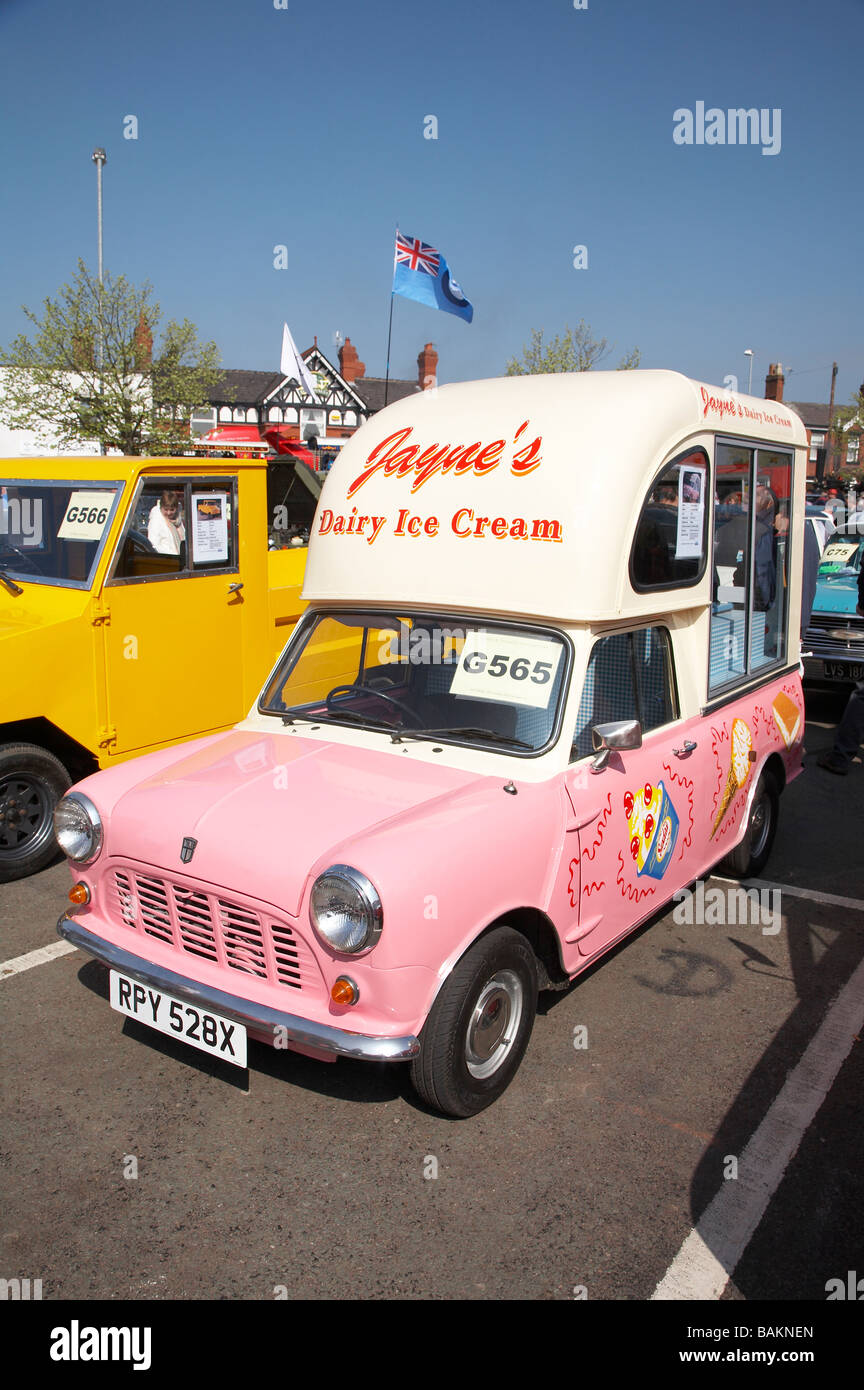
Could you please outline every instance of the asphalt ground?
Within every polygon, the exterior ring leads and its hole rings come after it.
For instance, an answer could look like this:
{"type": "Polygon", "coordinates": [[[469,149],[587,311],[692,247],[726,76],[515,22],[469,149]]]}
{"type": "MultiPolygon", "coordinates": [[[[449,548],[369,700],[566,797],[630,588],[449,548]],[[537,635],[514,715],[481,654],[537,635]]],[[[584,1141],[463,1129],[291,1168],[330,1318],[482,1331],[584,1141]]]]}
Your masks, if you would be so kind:
{"type": "MultiPolygon", "coordinates": [[[[428,1113],[413,1096],[404,1067],[346,1062],[328,1065],[251,1043],[248,1074],[215,1061],[110,1010],[105,969],[75,951],[0,981],[4,1050],[2,1276],[40,1279],[45,1300],[649,1300],[766,1119],[864,956],[864,766],[839,779],[815,768],[815,755],[829,744],[843,701],[810,693],[808,697],[807,770],[781,798],[780,831],[763,879],[781,886],[782,924],[776,935],[757,925],[685,925],[666,913],[641,929],[563,994],[544,994],[531,1043],[516,1079],[497,1105],[465,1122],[428,1113]],[[860,908],[820,899],[856,899],[860,908]]],[[[789,1163],[716,1298],[728,1301],[825,1301],[828,1281],[864,1271],[864,1132],[861,1108],[864,1056],[855,1039],[805,1129],[791,1137],[789,1163]]],[[[52,943],[70,880],[62,862],[29,880],[0,887],[4,961],[52,943]]]]}

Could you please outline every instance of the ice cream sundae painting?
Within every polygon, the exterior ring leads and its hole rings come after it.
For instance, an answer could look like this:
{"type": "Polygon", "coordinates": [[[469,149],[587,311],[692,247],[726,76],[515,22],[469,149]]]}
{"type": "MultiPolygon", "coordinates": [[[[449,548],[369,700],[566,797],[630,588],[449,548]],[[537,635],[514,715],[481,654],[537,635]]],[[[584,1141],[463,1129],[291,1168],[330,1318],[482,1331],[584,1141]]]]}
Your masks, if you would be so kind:
{"type": "Polygon", "coordinates": [[[662,878],[669,864],[678,835],[679,819],[664,784],[661,780],[657,785],[647,783],[634,792],[628,790],[624,795],[624,809],[628,824],[630,854],[639,876],[647,875],[656,879],[662,878]]]}

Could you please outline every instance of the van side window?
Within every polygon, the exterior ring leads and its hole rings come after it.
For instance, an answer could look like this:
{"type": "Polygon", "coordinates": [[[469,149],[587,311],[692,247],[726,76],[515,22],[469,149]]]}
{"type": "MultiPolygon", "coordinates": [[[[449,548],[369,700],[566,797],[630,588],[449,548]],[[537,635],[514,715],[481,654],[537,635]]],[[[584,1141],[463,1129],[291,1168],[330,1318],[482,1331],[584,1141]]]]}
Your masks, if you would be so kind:
{"type": "Polygon", "coordinates": [[[644,734],[675,720],[678,716],[674,664],[668,630],[658,627],[647,627],[638,630],[613,633],[598,639],[593,648],[587,670],[576,722],[571,761],[592,754],[592,729],[594,725],[638,718],[644,734]]]}
{"type": "Polygon", "coordinates": [[[630,577],[633,588],[638,592],[690,586],[698,582],[704,572],[707,544],[707,498],[709,471],[707,455],[703,449],[696,449],[678,457],[665,467],[655,480],[645,499],[637,524],[630,559],[630,577]]]}
{"type": "Polygon", "coordinates": [[[233,519],[233,489],[231,480],[222,479],[212,484],[200,480],[160,479],[145,482],[127,520],[117,553],[111,580],[141,579],[193,574],[236,568],[236,546],[233,519]]]}
{"type": "Polygon", "coordinates": [[[788,618],[788,543],[792,474],[792,455],[748,445],[718,443],[715,488],[709,693],[746,681],[762,668],[778,664],[786,659],[788,618]]]}

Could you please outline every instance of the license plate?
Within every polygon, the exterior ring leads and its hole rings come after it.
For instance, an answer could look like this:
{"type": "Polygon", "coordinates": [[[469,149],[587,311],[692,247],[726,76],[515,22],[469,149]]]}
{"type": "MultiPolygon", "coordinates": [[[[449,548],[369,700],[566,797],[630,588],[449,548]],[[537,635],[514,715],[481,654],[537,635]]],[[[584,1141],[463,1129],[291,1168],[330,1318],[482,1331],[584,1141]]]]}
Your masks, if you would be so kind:
{"type": "Polygon", "coordinates": [[[198,1006],[194,1006],[167,993],[147,986],[116,971],[110,970],[110,1003],[112,1008],[166,1035],[175,1037],[210,1055],[243,1068],[247,1066],[247,1034],[244,1026],[198,1006]]]}
{"type": "Polygon", "coordinates": [[[825,661],[823,665],[826,678],[839,680],[858,681],[864,679],[864,663],[841,663],[825,661]]]}

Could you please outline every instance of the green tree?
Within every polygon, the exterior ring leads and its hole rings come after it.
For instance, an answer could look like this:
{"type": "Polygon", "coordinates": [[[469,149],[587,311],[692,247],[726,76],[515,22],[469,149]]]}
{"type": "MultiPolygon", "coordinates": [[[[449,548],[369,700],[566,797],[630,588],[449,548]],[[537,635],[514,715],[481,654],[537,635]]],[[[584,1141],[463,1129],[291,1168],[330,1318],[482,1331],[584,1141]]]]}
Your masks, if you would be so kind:
{"type": "MultiPolygon", "coordinates": [[[[838,485],[844,481],[843,470],[847,467],[846,458],[851,431],[858,431],[864,428],[864,384],[851,396],[851,405],[835,407],[832,421],[832,427],[825,440],[826,452],[826,472],[823,482],[838,485]]],[[[860,464],[861,447],[859,443],[859,462],[860,464]]]]}
{"type": "Polygon", "coordinates": [[[188,422],[191,411],[207,402],[208,393],[219,378],[219,355],[214,342],[199,343],[193,323],[168,321],[155,354],[154,341],[162,316],[159,304],[152,301],[152,285],[133,286],[124,276],[105,275],[102,288],[80,259],[73,283],[62,286],[55,298],[46,298],[41,315],[22,307],[34,330],[32,339],[21,333],[0,356],[3,379],[0,419],[12,429],[32,429],[43,442],[53,439],[66,448],[94,442],[126,454],[169,454],[189,444],[188,422]]]}
{"type": "MultiPolygon", "coordinates": [[[[564,335],[557,336],[545,346],[543,330],[533,330],[530,343],[525,345],[521,359],[513,358],[508,361],[506,369],[507,375],[589,371],[609,355],[611,348],[606,339],[595,339],[590,326],[581,319],[575,330],[566,325],[564,335]]],[[[618,364],[617,371],[638,368],[641,355],[638,348],[633,348],[618,364]]]]}

